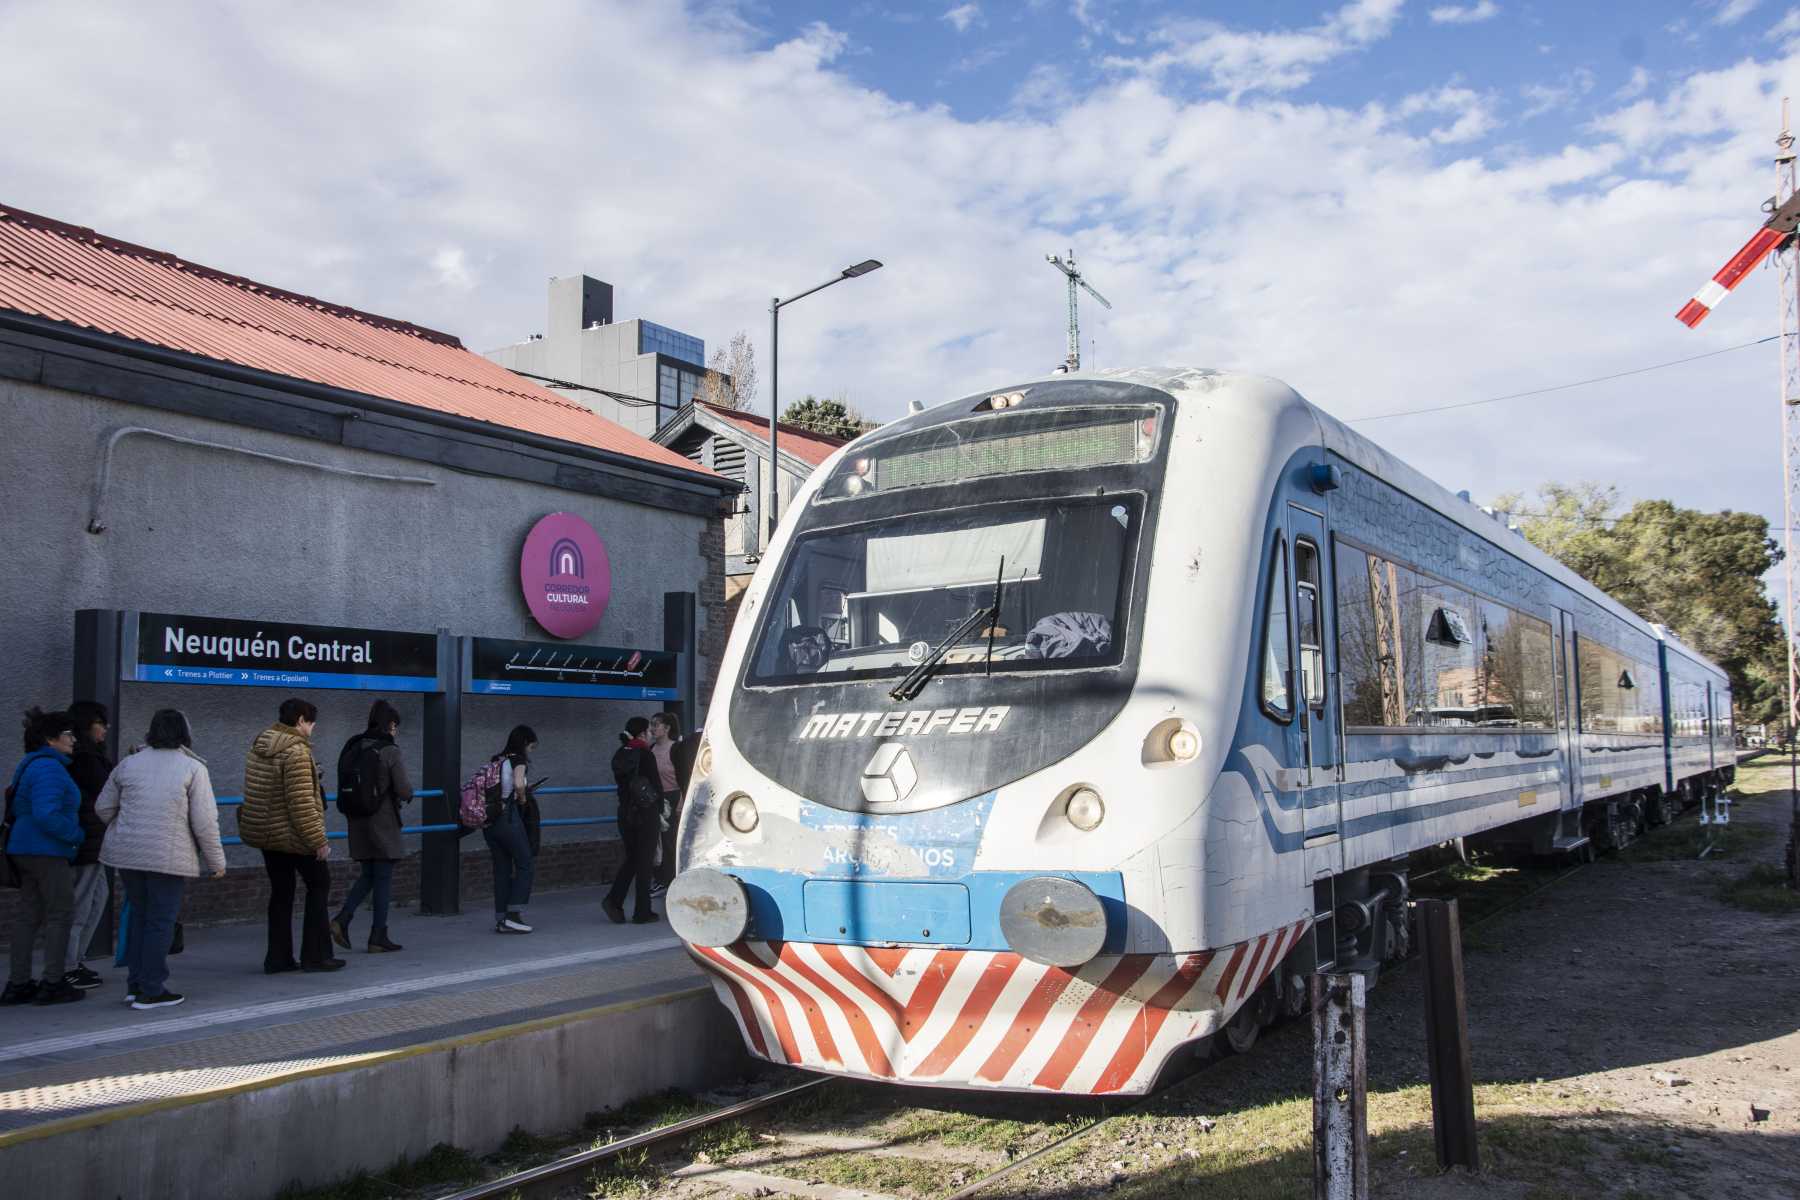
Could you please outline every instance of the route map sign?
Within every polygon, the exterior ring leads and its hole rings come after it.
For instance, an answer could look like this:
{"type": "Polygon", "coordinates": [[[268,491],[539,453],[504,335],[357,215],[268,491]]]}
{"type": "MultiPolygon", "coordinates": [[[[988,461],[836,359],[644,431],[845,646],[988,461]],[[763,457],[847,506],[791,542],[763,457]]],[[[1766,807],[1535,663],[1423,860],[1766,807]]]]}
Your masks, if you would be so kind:
{"type": "Polygon", "coordinates": [[[677,653],[670,651],[474,638],[468,655],[464,691],[477,694],[579,697],[601,699],[679,700],[677,681],[677,653]]]}
{"type": "Polygon", "coordinates": [[[174,614],[140,613],[136,625],[136,646],[122,664],[125,679],[158,683],[412,692],[438,692],[437,635],[346,627],[331,627],[174,614]]]}

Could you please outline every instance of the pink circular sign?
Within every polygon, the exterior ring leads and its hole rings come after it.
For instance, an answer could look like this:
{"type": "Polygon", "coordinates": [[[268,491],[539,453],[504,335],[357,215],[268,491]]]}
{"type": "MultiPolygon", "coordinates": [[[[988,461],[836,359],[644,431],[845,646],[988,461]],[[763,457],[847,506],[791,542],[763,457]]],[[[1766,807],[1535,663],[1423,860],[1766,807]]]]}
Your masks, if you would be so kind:
{"type": "Polygon", "coordinates": [[[587,634],[600,622],[610,596],[610,565],[604,542],[586,521],[570,512],[548,514],[536,523],[525,540],[520,561],[521,589],[530,612],[541,627],[558,638],[571,639],[587,634]]]}

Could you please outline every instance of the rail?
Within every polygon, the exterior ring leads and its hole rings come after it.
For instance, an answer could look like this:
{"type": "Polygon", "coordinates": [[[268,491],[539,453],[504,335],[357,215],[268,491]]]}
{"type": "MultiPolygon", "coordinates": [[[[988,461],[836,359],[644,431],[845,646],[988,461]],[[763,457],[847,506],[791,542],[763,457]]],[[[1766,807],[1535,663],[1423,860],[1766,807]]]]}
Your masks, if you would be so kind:
{"type": "MultiPolygon", "coordinates": [[[[603,794],[617,792],[617,785],[571,786],[534,788],[534,794],[538,796],[603,794]]],[[[562,827],[592,825],[612,825],[617,823],[617,816],[591,816],[584,817],[545,818],[540,821],[540,827],[562,827]]],[[[403,826],[400,832],[404,834],[419,834],[462,831],[464,827],[455,823],[403,826]]],[[[242,795],[215,796],[216,802],[220,808],[242,806],[242,795]]],[[[447,795],[443,789],[419,789],[412,794],[415,799],[441,798],[447,795]]],[[[329,840],[342,840],[348,837],[347,830],[330,830],[326,835],[329,840]]],[[[242,845],[242,837],[231,835],[220,838],[222,845],[242,845]]],[[[325,801],[335,802],[337,793],[325,793],[325,801]]]]}

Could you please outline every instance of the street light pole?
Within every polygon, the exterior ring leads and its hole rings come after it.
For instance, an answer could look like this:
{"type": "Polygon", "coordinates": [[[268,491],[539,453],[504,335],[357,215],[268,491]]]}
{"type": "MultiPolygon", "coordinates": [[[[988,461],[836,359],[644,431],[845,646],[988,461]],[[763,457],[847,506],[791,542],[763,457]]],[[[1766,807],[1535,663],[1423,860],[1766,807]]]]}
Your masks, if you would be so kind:
{"type": "MultiPolygon", "coordinates": [[[[768,539],[772,541],[779,517],[779,471],[778,460],[779,387],[778,342],[780,309],[837,283],[862,276],[880,268],[883,264],[878,260],[869,259],[847,267],[834,277],[785,299],[773,297],[770,304],[771,326],[770,351],[771,403],[769,419],[769,478],[767,495],[768,539]]],[[[760,549],[767,553],[767,544],[760,549]]]]}

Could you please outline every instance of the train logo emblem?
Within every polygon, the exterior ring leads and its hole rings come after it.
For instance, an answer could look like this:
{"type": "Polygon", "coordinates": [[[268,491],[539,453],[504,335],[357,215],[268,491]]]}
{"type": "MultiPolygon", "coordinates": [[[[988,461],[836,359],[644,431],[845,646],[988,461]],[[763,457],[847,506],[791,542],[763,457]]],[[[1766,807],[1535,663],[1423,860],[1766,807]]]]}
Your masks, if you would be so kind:
{"type": "Polygon", "coordinates": [[[592,630],[599,622],[610,598],[611,566],[604,544],[588,522],[571,513],[553,513],[539,520],[526,539],[520,558],[521,589],[529,611],[540,626],[558,638],[576,638],[592,630]]]}
{"type": "Polygon", "coordinates": [[[880,745],[862,771],[860,782],[865,799],[872,805],[897,803],[906,799],[918,782],[918,772],[906,747],[903,743],[891,742],[880,745]]]}

